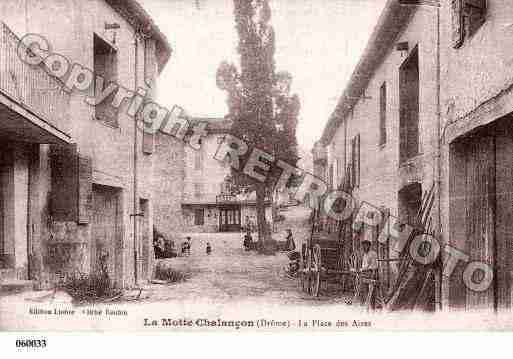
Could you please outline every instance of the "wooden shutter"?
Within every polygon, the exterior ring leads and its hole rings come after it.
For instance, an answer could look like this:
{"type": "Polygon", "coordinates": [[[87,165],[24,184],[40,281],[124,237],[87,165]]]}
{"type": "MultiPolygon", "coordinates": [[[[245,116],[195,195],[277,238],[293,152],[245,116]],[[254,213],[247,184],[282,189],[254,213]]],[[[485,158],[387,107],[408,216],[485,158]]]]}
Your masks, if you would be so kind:
{"type": "MultiPolygon", "coordinates": [[[[466,237],[468,241],[468,253],[471,261],[481,261],[493,265],[495,260],[494,252],[495,234],[493,197],[495,192],[495,164],[494,137],[480,134],[473,139],[467,151],[468,158],[467,163],[466,205],[468,219],[466,231],[466,237]]],[[[467,288],[466,303],[467,309],[489,309],[494,307],[493,285],[485,291],[477,293],[467,288]]]]}
{"type": "Polygon", "coordinates": [[[52,146],[50,154],[51,162],[51,215],[54,220],[59,221],[76,221],[78,217],[78,160],[77,149],[74,144],[73,146],[52,146]]]}
{"type": "Polygon", "coordinates": [[[91,217],[92,211],[92,176],[93,172],[92,163],[92,158],[80,155],[78,157],[78,188],[79,192],[78,197],[78,224],[85,224],[89,223],[91,217]]]}
{"type": "Polygon", "coordinates": [[[511,239],[513,238],[513,131],[513,127],[508,123],[496,130],[496,221],[495,225],[496,243],[496,252],[497,256],[495,266],[496,270],[497,290],[497,303],[499,309],[508,309],[512,307],[513,253],[513,244],[511,239]]]}
{"type": "Polygon", "coordinates": [[[145,82],[147,86],[152,87],[155,85],[155,80],[157,72],[156,53],[156,45],[155,40],[150,38],[151,39],[146,39],[145,43],[145,47],[144,62],[145,82]]]}
{"type": "Polygon", "coordinates": [[[359,187],[360,185],[360,172],[361,161],[360,163],[361,158],[361,154],[360,147],[361,149],[360,140],[360,134],[358,134],[355,139],[356,145],[356,186],[359,187]]]}
{"type": "Polygon", "coordinates": [[[148,154],[152,154],[154,151],[155,144],[154,137],[155,135],[151,133],[147,133],[146,131],[143,131],[142,144],[142,149],[143,153],[148,154]]]}
{"type": "Polygon", "coordinates": [[[350,159],[351,185],[352,188],[356,187],[356,173],[355,168],[356,170],[355,163],[355,138],[352,138],[351,141],[351,148],[350,159]]]}
{"type": "MultiPolygon", "coordinates": [[[[148,101],[154,101],[156,97],[157,93],[156,82],[157,71],[156,54],[156,47],[155,40],[150,38],[145,40],[144,53],[144,79],[145,83],[148,88],[148,101]]],[[[144,154],[153,154],[155,147],[155,134],[143,131],[142,140],[142,150],[144,154]]]]}
{"type": "Polygon", "coordinates": [[[462,0],[451,0],[451,6],[452,28],[452,44],[453,48],[459,48],[463,43],[464,39],[463,16],[463,11],[462,0]]]}
{"type": "Polygon", "coordinates": [[[76,222],[82,224],[89,223],[90,217],[92,210],[92,159],[78,154],[76,145],[63,147],[59,146],[52,146],[50,154],[51,162],[51,190],[50,211],[53,219],[57,221],[67,221],[76,222]]]}
{"type": "Polygon", "coordinates": [[[386,101],[387,97],[386,84],[384,82],[380,88],[380,106],[379,111],[380,111],[379,115],[380,117],[379,130],[380,128],[379,137],[379,144],[381,145],[385,144],[387,140],[386,133],[386,101]]]}

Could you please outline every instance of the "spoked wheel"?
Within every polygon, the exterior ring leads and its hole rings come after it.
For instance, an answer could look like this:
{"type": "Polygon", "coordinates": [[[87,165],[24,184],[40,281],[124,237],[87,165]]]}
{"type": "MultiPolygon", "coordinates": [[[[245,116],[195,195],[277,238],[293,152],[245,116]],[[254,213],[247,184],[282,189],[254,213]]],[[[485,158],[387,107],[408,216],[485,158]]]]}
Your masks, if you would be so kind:
{"type": "Polygon", "coordinates": [[[312,255],[310,250],[307,250],[306,255],[306,263],[304,273],[304,279],[303,281],[304,289],[307,293],[311,294],[311,280],[312,260],[312,255]]]}
{"type": "Polygon", "coordinates": [[[316,297],[319,295],[321,278],[322,262],[321,253],[321,249],[319,245],[320,244],[316,244],[313,249],[312,254],[310,277],[311,279],[309,283],[310,290],[310,294],[316,297]]]}
{"type": "Polygon", "coordinates": [[[305,291],[305,264],[303,258],[301,258],[299,266],[298,277],[298,288],[303,291],[305,291]]]}

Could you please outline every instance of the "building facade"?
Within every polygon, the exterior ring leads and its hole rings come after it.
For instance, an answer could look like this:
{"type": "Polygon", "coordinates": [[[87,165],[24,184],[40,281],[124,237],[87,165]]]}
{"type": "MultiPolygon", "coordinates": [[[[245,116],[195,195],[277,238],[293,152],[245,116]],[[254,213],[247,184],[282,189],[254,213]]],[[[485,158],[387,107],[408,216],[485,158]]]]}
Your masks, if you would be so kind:
{"type": "MultiPolygon", "coordinates": [[[[322,137],[313,149],[315,174],[326,181],[328,188],[335,189],[343,188],[345,183],[351,183],[352,195],[358,203],[366,202],[377,208],[384,209],[403,223],[417,225],[417,214],[421,206],[423,196],[436,182],[438,81],[437,74],[438,58],[437,35],[438,17],[437,8],[420,6],[401,6],[398,1],[388,1],[378,21],[363,53],[337,105],[324,130],[322,137]]],[[[391,283],[396,279],[398,270],[397,263],[387,263],[386,273],[391,283]]],[[[377,245],[377,231],[363,232],[377,245]]],[[[432,210],[431,215],[435,221],[437,214],[432,210]]],[[[395,253],[385,249],[393,257],[395,253]]],[[[376,248],[379,254],[383,250],[376,248]]]]}
{"type": "MultiPolygon", "coordinates": [[[[153,221],[152,179],[154,138],[136,128],[134,118],[127,114],[131,96],[127,94],[118,107],[110,105],[115,98],[121,98],[123,89],[135,90],[141,88],[147,100],[153,98],[156,92],[156,79],[171,55],[170,45],[137,1],[96,0],[87,2],[75,1],[7,1],[0,3],[2,26],[0,73],[2,108],[0,115],[2,156],[1,163],[2,194],[0,198],[0,249],[3,279],[32,279],[45,288],[73,273],[90,273],[99,269],[101,257],[105,261],[110,277],[118,287],[134,286],[138,281],[150,278],[152,261],[151,232],[153,221]],[[77,64],[91,70],[95,75],[87,88],[64,89],[74,69],[62,74],[47,55],[37,67],[23,63],[16,53],[18,38],[28,33],[39,34],[50,44],[47,54],[61,54],[70,64],[77,64]],[[101,76],[105,83],[114,83],[120,86],[105,102],[93,107],[85,99],[98,99],[101,87],[97,76],[101,76]]],[[[86,83],[88,77],[77,77],[75,83],[86,83]]]]}
{"type": "MultiPolygon", "coordinates": [[[[240,231],[246,224],[247,218],[256,226],[256,198],[254,193],[240,193],[232,181],[231,176],[231,169],[228,160],[220,161],[214,157],[218,148],[230,130],[232,121],[224,118],[191,118],[192,125],[202,122],[207,123],[207,135],[203,137],[200,148],[196,149],[190,146],[185,145],[184,157],[185,173],[182,200],[182,212],[183,228],[185,232],[227,232],[240,231]]],[[[271,223],[272,219],[270,201],[266,205],[266,220],[271,223]]]]}
{"type": "Polygon", "coordinates": [[[387,4],[379,20],[353,75],[324,131],[321,141],[324,149],[318,143],[313,151],[318,154],[313,158],[321,165],[316,172],[323,173],[328,184],[337,189],[346,174],[352,177],[354,197],[379,207],[383,206],[391,210],[391,214],[408,221],[421,199],[419,195],[433,184],[433,165],[436,154],[437,85],[436,76],[436,11],[430,8],[402,7],[394,0],[387,4]]]}
{"type": "Polygon", "coordinates": [[[493,281],[486,291],[473,291],[462,284],[461,278],[465,268],[465,261],[460,261],[456,267],[454,275],[444,280],[443,287],[443,300],[447,307],[461,309],[512,310],[512,249],[511,244],[513,205],[512,121],[513,103],[513,73],[512,69],[513,47],[510,41],[513,31],[511,24],[513,12],[510,2],[502,0],[479,1],[442,2],[441,13],[441,94],[441,186],[442,218],[444,242],[466,254],[469,262],[479,261],[487,263],[493,271],[493,281]]]}
{"type": "Polygon", "coordinates": [[[510,21],[513,15],[509,2],[498,0],[441,0],[438,8],[435,1],[424,6],[400,5],[400,1],[388,1],[361,59],[337,107],[324,130],[322,141],[326,154],[316,145],[318,173],[326,175],[326,181],[334,187],[341,181],[340,173],[350,176],[354,187],[354,196],[377,207],[384,206],[403,222],[412,223],[422,201],[422,197],[430,187],[434,188],[435,197],[431,213],[433,233],[445,249],[441,251],[442,262],[447,263],[456,249],[461,255],[453,271],[441,274],[441,287],[436,289],[437,300],[443,310],[510,310],[513,302],[511,245],[512,185],[513,165],[511,161],[513,148],[511,118],[513,108],[512,79],[513,48],[509,42],[513,32],[510,21]],[[475,290],[464,281],[464,273],[469,263],[486,263],[489,270],[469,279],[475,286],[487,279],[485,273],[492,273],[490,285],[483,290],[475,290]],[[338,171],[341,165],[346,171],[338,171]]]}

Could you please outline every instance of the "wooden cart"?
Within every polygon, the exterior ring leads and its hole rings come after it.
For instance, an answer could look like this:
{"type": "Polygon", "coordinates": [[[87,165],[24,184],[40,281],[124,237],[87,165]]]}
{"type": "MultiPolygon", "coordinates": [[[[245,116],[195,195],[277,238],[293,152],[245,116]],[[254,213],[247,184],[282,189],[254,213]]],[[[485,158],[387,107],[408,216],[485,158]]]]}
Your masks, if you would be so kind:
{"type": "Polygon", "coordinates": [[[319,296],[323,282],[327,286],[328,282],[335,282],[340,283],[345,288],[346,276],[351,276],[351,272],[349,256],[352,252],[350,248],[350,222],[344,223],[336,221],[319,224],[319,219],[318,215],[314,213],[314,217],[312,223],[312,232],[309,241],[302,247],[302,261],[300,262],[299,279],[299,285],[301,289],[313,296],[319,296]]]}

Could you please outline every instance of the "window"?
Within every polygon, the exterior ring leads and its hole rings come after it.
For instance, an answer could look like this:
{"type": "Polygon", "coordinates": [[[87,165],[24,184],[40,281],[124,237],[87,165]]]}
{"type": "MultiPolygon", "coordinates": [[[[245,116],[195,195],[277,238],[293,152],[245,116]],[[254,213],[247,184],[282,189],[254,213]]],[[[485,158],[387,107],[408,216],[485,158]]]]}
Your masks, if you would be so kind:
{"type": "Polygon", "coordinates": [[[360,136],[358,133],[351,141],[351,167],[352,185],[354,189],[360,186],[360,136]]]}
{"type": "Polygon", "coordinates": [[[204,210],[203,208],[199,208],[194,210],[194,224],[197,225],[204,225],[204,210]]]}
{"type": "Polygon", "coordinates": [[[379,145],[383,145],[386,144],[387,139],[386,130],[386,114],[387,106],[386,108],[387,92],[386,83],[383,83],[381,87],[380,88],[380,97],[379,107],[380,105],[379,112],[380,110],[379,117],[379,145]]]}
{"type": "Polygon", "coordinates": [[[341,158],[337,158],[336,161],[336,181],[335,186],[339,187],[341,180],[341,178],[343,174],[342,164],[342,160],[341,158]]]}
{"type": "Polygon", "coordinates": [[[478,29],[483,25],[486,20],[486,15],[487,7],[486,0],[451,0],[452,24],[452,43],[454,48],[458,48],[462,46],[466,38],[473,36],[478,29]]]}
{"type": "Polygon", "coordinates": [[[334,177],[334,167],[332,163],[329,167],[328,182],[329,180],[329,188],[332,189],[333,187],[334,177]]]}
{"type": "MultiPolygon", "coordinates": [[[[101,92],[111,82],[117,83],[117,51],[112,46],[95,34],[94,37],[94,86],[95,96],[100,96],[96,93],[98,87],[101,92]],[[98,76],[103,78],[103,84],[99,83],[96,83],[98,76]]],[[[101,103],[95,106],[95,118],[113,127],[118,127],[117,109],[110,105],[115,95],[115,91],[101,103]]]]}
{"type": "Polygon", "coordinates": [[[473,36],[485,21],[486,9],[486,0],[465,0],[465,6],[463,10],[464,29],[467,36],[469,37],[473,36]]]}
{"type": "Polygon", "coordinates": [[[202,196],[203,188],[203,184],[201,183],[195,183],[194,186],[194,195],[197,199],[198,198],[202,196]]]}
{"type": "Polygon", "coordinates": [[[203,158],[201,148],[195,151],[195,164],[194,166],[195,170],[201,170],[202,168],[202,160],[203,158]]]}
{"type": "Polygon", "coordinates": [[[399,94],[400,98],[399,100],[400,116],[399,120],[400,134],[399,142],[400,142],[399,154],[400,164],[419,154],[419,79],[418,56],[418,48],[415,48],[410,55],[401,66],[399,76],[399,94]]]}

